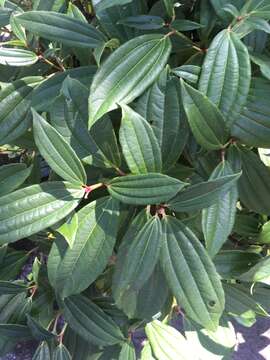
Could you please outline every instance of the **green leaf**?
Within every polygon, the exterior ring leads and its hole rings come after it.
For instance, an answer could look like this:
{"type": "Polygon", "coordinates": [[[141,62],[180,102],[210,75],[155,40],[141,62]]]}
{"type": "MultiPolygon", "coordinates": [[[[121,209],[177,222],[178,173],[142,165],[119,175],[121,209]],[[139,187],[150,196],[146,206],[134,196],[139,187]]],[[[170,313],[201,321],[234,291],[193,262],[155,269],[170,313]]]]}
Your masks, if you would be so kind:
{"type": "Polygon", "coordinates": [[[249,269],[257,263],[261,259],[260,255],[253,252],[249,252],[245,250],[223,250],[216,255],[214,259],[214,263],[219,274],[225,279],[237,278],[238,277],[249,269]]]}
{"type": "Polygon", "coordinates": [[[149,342],[144,342],[144,344],[143,348],[141,352],[141,360],[155,360],[152,355],[152,353],[151,346],[149,342]]]}
{"type": "Polygon", "coordinates": [[[0,324],[0,334],[1,336],[13,339],[28,340],[33,338],[31,333],[27,326],[23,325],[13,324],[0,324]]]}
{"type": "Polygon", "coordinates": [[[1,7],[0,20],[0,26],[3,27],[9,24],[10,20],[10,16],[11,16],[13,11],[12,10],[12,9],[1,7]]]}
{"type": "Polygon", "coordinates": [[[114,6],[125,5],[131,2],[133,0],[93,0],[93,4],[96,12],[100,12],[106,10],[106,9],[114,6]]]}
{"type": "Polygon", "coordinates": [[[87,180],[84,168],[82,164],[74,151],[58,132],[37,113],[33,109],[33,125],[35,142],[41,154],[53,170],[63,179],[75,184],[81,185],[85,185],[87,180]]]}
{"type": "Polygon", "coordinates": [[[187,185],[181,181],[163,174],[147,173],[149,174],[135,175],[130,175],[114,178],[108,185],[108,190],[111,195],[122,202],[133,205],[145,205],[162,203],[167,201],[175,195],[187,185]]]}
{"type": "Polygon", "coordinates": [[[137,113],[127,106],[123,105],[122,108],[122,119],[119,134],[119,138],[123,153],[123,154],[131,172],[135,174],[145,174],[151,172],[161,172],[162,166],[161,151],[153,130],[146,120],[137,113]]]}
{"type": "MultiPolygon", "coordinates": [[[[123,297],[130,296],[127,294],[138,292],[150,277],[155,267],[158,260],[161,246],[161,224],[159,218],[156,216],[149,219],[145,224],[137,233],[134,239],[129,246],[124,242],[118,253],[118,259],[116,271],[113,281],[115,285],[113,291],[116,302],[121,304],[123,297]]],[[[129,240],[131,235],[127,234],[127,236],[129,240]]]]}
{"type": "Polygon", "coordinates": [[[70,248],[72,248],[74,244],[78,227],[78,216],[76,212],[72,212],[74,213],[69,214],[64,223],[58,228],[55,230],[58,232],[64,237],[68,244],[70,248]]]}
{"type": "Polygon", "coordinates": [[[27,254],[23,252],[19,251],[11,251],[6,254],[1,264],[0,271],[0,277],[2,281],[6,281],[13,280],[21,273],[21,270],[23,266],[26,262],[28,258],[27,254]]]}
{"type": "Polygon", "coordinates": [[[4,65],[13,66],[28,66],[33,64],[37,62],[38,60],[38,56],[33,52],[28,50],[12,48],[5,48],[1,47],[0,50],[0,64],[4,65]]]}
{"type": "Polygon", "coordinates": [[[67,215],[77,206],[84,194],[84,190],[80,187],[66,183],[60,182],[49,182],[39,185],[33,185],[4,196],[0,198],[0,243],[2,244],[16,241],[36,233],[56,223],[67,215]]]}
{"type": "MultiPolygon", "coordinates": [[[[187,212],[200,210],[208,207],[214,204],[218,201],[220,197],[225,195],[235,184],[241,175],[241,173],[235,173],[237,174],[223,176],[218,178],[199,183],[188,187],[183,191],[178,194],[168,202],[168,207],[175,211],[183,212],[187,212]]],[[[217,173],[222,169],[223,166],[221,162],[214,171],[217,173]]]]}
{"type": "Polygon", "coordinates": [[[127,104],[131,102],[143,92],[156,78],[164,67],[171,52],[171,46],[170,39],[161,35],[151,34],[137,37],[129,41],[120,47],[104,62],[95,76],[91,87],[91,91],[89,99],[89,122],[90,126],[106,113],[117,108],[118,104],[127,104]]]}
{"type": "Polygon", "coordinates": [[[176,360],[174,359],[183,360],[188,360],[192,359],[197,360],[199,359],[195,353],[193,353],[192,347],[188,343],[184,336],[178,331],[172,327],[161,322],[157,320],[155,320],[146,325],[145,329],[147,337],[151,345],[151,347],[155,356],[158,360],[176,360]]]}
{"type": "Polygon", "coordinates": [[[103,34],[91,25],[63,14],[58,13],[51,11],[28,11],[17,17],[18,22],[27,30],[34,34],[50,40],[59,42],[68,46],[78,48],[95,48],[101,45],[106,39],[103,34]]]}
{"type": "Polygon", "coordinates": [[[270,170],[263,164],[257,154],[251,151],[244,148],[241,148],[240,152],[242,161],[242,169],[243,173],[239,181],[238,187],[240,199],[243,204],[249,209],[258,213],[265,214],[270,214],[270,184],[267,180],[270,174],[270,170]]]}
{"type": "Polygon", "coordinates": [[[50,251],[48,258],[47,268],[48,274],[48,278],[51,285],[56,289],[57,287],[57,282],[56,282],[58,274],[58,270],[60,267],[61,262],[64,256],[67,249],[68,249],[68,245],[64,238],[59,233],[55,233],[55,238],[50,251]]]}
{"type": "Polygon", "coordinates": [[[269,244],[270,242],[270,221],[267,221],[261,228],[260,230],[259,237],[258,236],[257,242],[261,244],[269,244]]]}
{"type": "Polygon", "coordinates": [[[148,15],[140,15],[136,16],[133,16],[125,18],[117,22],[120,24],[133,28],[144,30],[153,30],[162,28],[165,24],[164,20],[161,17],[148,15]]]}
{"type": "Polygon", "coordinates": [[[254,282],[254,283],[259,282],[264,283],[269,285],[270,283],[270,258],[269,256],[262,259],[248,271],[240,276],[239,278],[241,281],[254,282]]]}
{"type": "Polygon", "coordinates": [[[161,250],[161,262],[165,276],[172,291],[178,302],[184,309],[187,315],[195,321],[210,330],[214,330],[218,327],[219,320],[224,309],[224,295],[220,279],[210,258],[202,245],[192,231],[177,219],[167,215],[163,220],[163,244],[161,250]]]}
{"type": "Polygon", "coordinates": [[[166,11],[167,15],[172,18],[175,16],[174,3],[176,1],[172,0],[162,0],[166,11]]]}
{"type": "Polygon", "coordinates": [[[232,136],[233,136],[241,141],[239,142],[252,146],[265,148],[270,147],[270,127],[269,123],[270,107],[268,99],[270,95],[270,90],[269,81],[261,78],[253,78],[251,84],[250,92],[246,103],[240,115],[233,124],[232,131],[232,136]]]}
{"type": "Polygon", "coordinates": [[[2,165],[0,168],[0,196],[2,196],[11,192],[20,186],[29,176],[32,170],[32,166],[28,167],[25,164],[21,163],[17,163],[19,164],[14,164],[2,165]]]}
{"type": "Polygon", "coordinates": [[[96,66],[84,66],[72,69],[68,69],[64,72],[58,72],[41,83],[41,85],[36,88],[33,94],[32,102],[32,106],[38,111],[48,111],[48,109],[52,104],[55,100],[55,99],[59,94],[62,87],[63,82],[68,76],[79,81],[86,86],[89,87],[92,81],[94,75],[97,69],[96,66]]]}
{"type": "Polygon", "coordinates": [[[50,354],[50,350],[48,344],[46,342],[42,342],[38,347],[35,352],[33,356],[33,360],[49,360],[51,359],[50,354]]]}
{"type": "Polygon", "coordinates": [[[182,65],[182,66],[172,69],[172,72],[179,77],[182,78],[188,82],[193,83],[197,83],[199,78],[199,75],[201,71],[201,67],[200,66],[192,65],[182,65]]]}
{"type": "Polygon", "coordinates": [[[220,109],[229,125],[235,121],[242,109],[246,101],[249,91],[251,76],[251,69],[249,55],[247,49],[239,39],[237,35],[226,29],[216,35],[209,48],[203,64],[199,84],[199,90],[204,94],[220,109]]]}
{"type": "Polygon", "coordinates": [[[7,281],[2,281],[1,279],[0,284],[0,297],[1,295],[12,294],[16,294],[23,293],[27,291],[27,286],[26,286],[23,284],[19,283],[15,283],[7,281]]]}
{"type": "Polygon", "coordinates": [[[174,20],[172,24],[171,23],[172,28],[177,30],[180,31],[189,31],[199,29],[203,27],[205,25],[200,24],[196,22],[184,19],[176,19],[178,20],[174,20]]]}
{"type": "Polygon", "coordinates": [[[27,324],[34,338],[38,341],[42,341],[54,339],[56,337],[55,334],[52,333],[46,329],[36,320],[28,314],[27,315],[27,324]]]}
{"type": "Polygon", "coordinates": [[[70,295],[79,293],[88,287],[102,272],[106,266],[111,255],[116,241],[119,219],[119,204],[116,200],[106,197],[93,202],[86,206],[78,212],[78,230],[76,233],[74,244],[72,248],[68,248],[65,252],[57,272],[56,284],[56,288],[63,298],[70,295]]]}
{"type": "Polygon", "coordinates": [[[94,345],[91,344],[78,335],[68,326],[65,332],[64,338],[63,342],[66,347],[70,353],[72,357],[72,359],[81,360],[85,360],[88,356],[90,360],[97,360],[98,360],[98,356],[96,359],[94,353],[95,354],[100,353],[100,351],[98,347],[94,345]],[[91,356],[95,357],[92,359],[91,356]]]}
{"type": "Polygon", "coordinates": [[[63,300],[63,305],[64,317],[74,331],[89,342],[97,345],[106,346],[121,343],[124,339],[119,327],[113,322],[111,318],[107,315],[95,304],[84,296],[80,295],[74,295],[63,300]]]}
{"type": "Polygon", "coordinates": [[[122,346],[121,351],[119,356],[119,360],[136,360],[136,354],[135,349],[132,343],[130,342],[125,342],[122,346]]]}
{"type": "Polygon", "coordinates": [[[40,77],[27,77],[16,81],[6,87],[0,91],[0,125],[1,129],[0,140],[0,144],[6,144],[12,141],[17,138],[25,132],[29,128],[31,124],[30,107],[32,94],[33,90],[43,79],[40,77]]]}
{"type": "Polygon", "coordinates": [[[59,344],[54,350],[53,353],[52,360],[72,360],[71,354],[69,352],[67,348],[63,344],[59,344]]]}
{"type": "Polygon", "coordinates": [[[229,136],[223,116],[216,106],[203,94],[181,80],[182,88],[183,105],[187,116],[188,121],[194,136],[199,144],[203,147],[210,150],[214,150],[222,148],[228,140],[229,136]]]}
{"type": "Polygon", "coordinates": [[[142,96],[139,100],[136,107],[136,111],[150,123],[156,136],[161,149],[162,155],[163,170],[167,170],[173,166],[179,158],[186,144],[189,133],[188,126],[182,104],[181,91],[179,82],[177,78],[170,76],[169,70],[167,66],[160,74],[156,81],[142,96]]]}
{"type": "MultiPolygon", "coordinates": [[[[206,247],[207,251],[212,258],[217,254],[225,242],[232,231],[234,225],[236,212],[236,206],[238,199],[238,194],[236,182],[227,193],[220,195],[216,203],[207,208],[202,210],[202,228],[204,235],[206,247]]],[[[214,171],[210,176],[210,180],[217,179],[224,177],[224,176],[233,175],[233,172],[230,165],[227,161],[224,161],[214,171]]]]}
{"type": "MultiPolygon", "coordinates": [[[[253,55],[253,54],[249,56],[251,57],[252,62],[259,66],[261,72],[264,77],[269,80],[270,78],[270,60],[268,56],[267,55],[259,54],[253,55]]],[[[269,29],[270,29],[270,27],[268,23],[269,29]]],[[[270,30],[268,31],[270,32],[270,30]]]]}

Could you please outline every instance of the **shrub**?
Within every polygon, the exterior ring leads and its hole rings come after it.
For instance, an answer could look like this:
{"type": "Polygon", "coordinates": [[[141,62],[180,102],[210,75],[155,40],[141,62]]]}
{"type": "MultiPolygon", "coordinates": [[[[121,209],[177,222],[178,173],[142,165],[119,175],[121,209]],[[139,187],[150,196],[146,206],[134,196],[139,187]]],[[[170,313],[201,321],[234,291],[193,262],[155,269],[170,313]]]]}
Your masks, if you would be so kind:
{"type": "Polygon", "coordinates": [[[79,1],[51,0],[20,2],[1,0],[0,20],[2,44],[0,51],[0,140],[2,152],[15,153],[21,162],[1,166],[0,171],[0,295],[0,351],[3,355],[19,340],[35,339],[40,342],[33,359],[68,359],[135,359],[136,335],[143,332],[141,360],[159,360],[229,358],[235,341],[232,319],[250,327],[258,316],[267,316],[270,306],[268,285],[270,273],[269,251],[270,177],[269,169],[270,127],[270,70],[268,52],[270,1],[218,0],[183,1],[111,0],[79,1]],[[174,327],[181,313],[184,321],[182,334],[174,327]]]}

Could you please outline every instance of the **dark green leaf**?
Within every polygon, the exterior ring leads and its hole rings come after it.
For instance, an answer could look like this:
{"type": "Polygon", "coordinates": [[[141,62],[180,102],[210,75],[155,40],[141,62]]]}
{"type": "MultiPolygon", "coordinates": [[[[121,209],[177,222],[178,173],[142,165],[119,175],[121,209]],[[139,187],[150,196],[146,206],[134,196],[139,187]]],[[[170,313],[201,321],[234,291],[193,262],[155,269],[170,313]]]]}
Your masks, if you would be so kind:
{"type": "Polygon", "coordinates": [[[76,48],[95,48],[101,45],[106,39],[103,34],[91,25],[76,19],[70,18],[69,16],[51,11],[30,11],[18,16],[17,19],[21,25],[34,34],[53,41],[57,41],[66,45],[75,47],[76,48]]]}
{"type": "Polygon", "coordinates": [[[63,305],[64,317],[74,331],[84,338],[85,340],[97,345],[106,346],[121,343],[124,339],[123,335],[118,327],[109,316],[104,313],[98,306],[84,296],[80,295],[74,295],[64,300],[63,305]]]}
{"type": "Polygon", "coordinates": [[[90,126],[99,119],[106,113],[111,110],[116,109],[118,104],[127,104],[131,102],[143,92],[157,77],[165,65],[170,54],[171,49],[171,45],[169,37],[164,37],[163,35],[152,34],[139,36],[131,40],[119,48],[104,62],[95,76],[91,87],[91,91],[89,101],[89,122],[90,126]]]}
{"type": "Polygon", "coordinates": [[[172,72],[179,77],[182,78],[188,82],[193,83],[197,83],[199,78],[199,75],[201,70],[200,66],[192,65],[182,65],[182,66],[172,69],[172,72]]]}
{"type": "Polygon", "coordinates": [[[170,216],[166,216],[163,220],[163,244],[161,250],[161,262],[165,276],[172,291],[178,302],[184,309],[188,316],[206,328],[214,331],[217,327],[222,313],[224,309],[224,295],[220,279],[210,258],[201,244],[191,230],[178,220],[170,216]]]}
{"type": "Polygon", "coordinates": [[[130,175],[114,178],[108,185],[108,190],[112,196],[121,201],[128,204],[140,205],[157,204],[162,203],[167,201],[175,195],[187,185],[181,181],[162,174],[149,173],[144,175],[130,175]]]}
{"type": "Polygon", "coordinates": [[[150,30],[159,29],[163,27],[165,23],[164,24],[164,20],[161,17],[148,15],[137,15],[139,16],[134,16],[125,18],[122,20],[118,21],[118,24],[120,24],[133,28],[144,30],[150,30]]]}
{"type": "Polygon", "coordinates": [[[1,279],[0,284],[0,297],[1,295],[12,294],[17,294],[22,293],[27,291],[27,286],[21,283],[15,283],[7,281],[2,281],[1,279]]]}
{"type": "Polygon", "coordinates": [[[119,219],[119,204],[116,200],[106,197],[91,203],[78,212],[78,230],[76,233],[73,247],[66,250],[63,256],[57,272],[55,289],[64,297],[78,293],[87,288],[102,272],[106,266],[111,255],[116,241],[119,219]]]}
{"type": "Polygon", "coordinates": [[[137,174],[143,174],[151,172],[161,172],[162,166],[161,151],[153,130],[146,120],[137,113],[127,106],[123,105],[122,108],[122,119],[119,134],[120,142],[125,159],[132,173],[137,174]]]}
{"type": "Polygon", "coordinates": [[[0,144],[6,144],[12,141],[24,133],[30,127],[31,123],[30,108],[32,93],[34,88],[42,81],[42,77],[28,77],[16,81],[6,87],[0,91],[0,123],[1,129],[0,140],[0,144]]]}
{"type": "Polygon", "coordinates": [[[203,25],[196,22],[184,19],[178,19],[174,21],[173,21],[172,25],[171,23],[172,28],[177,30],[180,31],[189,31],[202,28],[203,26],[203,25]]]}
{"type": "Polygon", "coordinates": [[[145,93],[139,100],[136,107],[136,111],[150,123],[156,136],[161,149],[162,155],[163,170],[166,170],[172,167],[178,159],[182,152],[184,147],[186,144],[189,132],[184,110],[182,104],[180,84],[177,78],[170,76],[168,67],[160,73],[160,74],[157,80],[145,93]]]}
{"type": "Polygon", "coordinates": [[[261,259],[260,255],[254,252],[250,252],[241,250],[223,250],[215,256],[214,263],[219,274],[225,279],[229,279],[238,277],[249,269],[254,265],[261,259]]]}
{"type": "Polygon", "coordinates": [[[243,173],[239,180],[239,184],[238,188],[241,202],[249,209],[256,212],[264,214],[270,214],[270,184],[268,178],[270,174],[270,170],[263,164],[258,156],[253,152],[242,147],[240,152],[242,160],[242,169],[243,173]]]}
{"type": "Polygon", "coordinates": [[[216,106],[203,94],[182,81],[182,89],[183,103],[189,124],[194,136],[199,144],[206,149],[213,150],[222,148],[228,140],[228,133],[223,116],[216,106]]]}
{"type": "Polygon", "coordinates": [[[0,334],[1,336],[13,339],[27,340],[32,339],[32,335],[30,331],[27,326],[23,325],[13,324],[0,324],[0,334]]]}
{"type": "MultiPolygon", "coordinates": [[[[223,176],[215,179],[189,186],[185,190],[181,192],[168,202],[168,207],[175,211],[183,212],[190,211],[195,211],[203,209],[208,207],[214,204],[218,201],[220,196],[224,196],[235,184],[241,175],[241,173],[235,173],[237,174],[223,176]]],[[[214,173],[218,173],[222,169],[223,165],[221,162],[214,171],[214,173]]]]}
{"type": "MultiPolygon", "coordinates": [[[[117,303],[122,303],[122,297],[129,296],[128,294],[138,292],[149,278],[153,271],[158,260],[161,246],[161,224],[158,217],[151,217],[145,224],[136,235],[126,250],[127,244],[124,242],[121,250],[121,247],[118,254],[118,260],[116,272],[114,279],[114,297],[117,303]]],[[[130,238],[130,234],[127,234],[128,238],[130,238]]]]}
{"type": "Polygon", "coordinates": [[[207,52],[202,68],[199,84],[199,90],[203,93],[219,108],[230,125],[236,120],[246,101],[250,86],[251,70],[249,55],[247,49],[239,39],[237,35],[227,29],[220,32],[213,40],[207,52]]]}
{"type": "Polygon", "coordinates": [[[2,196],[11,192],[20,186],[29,176],[32,170],[32,166],[28,167],[24,164],[20,163],[22,164],[14,164],[2,165],[0,168],[0,196],[2,196]]]}
{"type": "Polygon", "coordinates": [[[49,360],[51,359],[50,354],[50,350],[48,344],[46,342],[42,342],[38,347],[35,352],[32,360],[49,360]]]}
{"type": "Polygon", "coordinates": [[[64,81],[68,76],[79,81],[86,86],[89,87],[92,81],[94,75],[97,69],[95,66],[84,66],[72,69],[68,69],[64,72],[58,72],[41,83],[41,85],[37,87],[33,93],[32,106],[38,111],[48,111],[48,108],[51,106],[55,99],[59,94],[62,87],[64,81]]]}
{"type": "Polygon", "coordinates": [[[0,239],[1,244],[13,242],[36,233],[56,223],[70,213],[78,204],[83,196],[84,190],[80,187],[61,182],[49,182],[39,185],[33,185],[24,189],[18,190],[10,194],[0,198],[0,239]]]}
{"type": "MultiPolygon", "coordinates": [[[[226,193],[220,195],[216,203],[207,208],[202,210],[202,227],[204,235],[205,240],[206,248],[209,254],[212,258],[216,255],[226,241],[232,230],[235,222],[236,206],[238,199],[237,183],[235,183],[230,190],[226,193]]],[[[214,170],[210,177],[210,180],[217,179],[224,177],[224,176],[233,175],[233,172],[230,165],[226,160],[219,167],[214,170]]]]}
{"type": "Polygon", "coordinates": [[[60,176],[65,180],[69,181],[75,184],[82,185],[86,184],[86,174],[83,166],[76,154],[70,146],[65,141],[61,135],[48,123],[37,113],[33,109],[33,120],[34,138],[39,150],[41,154],[53,170],[60,176]]]}
{"type": "Polygon", "coordinates": [[[269,123],[270,107],[268,99],[270,95],[270,90],[269,81],[259,78],[254,78],[251,83],[250,92],[246,103],[240,115],[233,124],[232,131],[232,135],[243,143],[252,146],[265,148],[270,147],[270,127],[269,123]]]}
{"type": "Polygon", "coordinates": [[[51,340],[51,339],[55,338],[55,335],[46,329],[32,317],[28,314],[27,315],[27,324],[34,338],[39,341],[51,340]]]}
{"type": "Polygon", "coordinates": [[[133,0],[93,0],[93,4],[96,12],[100,12],[105,10],[108,8],[115,6],[121,5],[125,5],[131,2],[133,0]]]}

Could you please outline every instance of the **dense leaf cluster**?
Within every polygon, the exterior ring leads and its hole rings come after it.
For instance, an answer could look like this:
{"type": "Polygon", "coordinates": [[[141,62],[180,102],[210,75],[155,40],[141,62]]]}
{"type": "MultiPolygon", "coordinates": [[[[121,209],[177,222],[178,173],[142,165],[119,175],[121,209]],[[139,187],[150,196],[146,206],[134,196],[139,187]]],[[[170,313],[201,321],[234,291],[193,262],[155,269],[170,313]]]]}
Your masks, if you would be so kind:
{"type": "Polygon", "coordinates": [[[7,353],[18,340],[36,339],[39,344],[33,359],[120,360],[189,360],[230,359],[236,337],[231,322],[232,318],[247,326],[253,325],[257,316],[268,316],[270,267],[269,247],[270,239],[270,160],[270,59],[268,55],[270,0],[199,0],[178,2],[171,0],[96,0],[90,1],[46,0],[20,1],[0,0],[0,152],[18,161],[0,167],[0,355],[7,353]],[[181,313],[184,317],[184,330],[181,334],[171,326],[181,313]],[[143,331],[146,339],[137,350],[134,345],[137,331],[143,331]],[[44,171],[44,160],[50,170],[44,171]]]}

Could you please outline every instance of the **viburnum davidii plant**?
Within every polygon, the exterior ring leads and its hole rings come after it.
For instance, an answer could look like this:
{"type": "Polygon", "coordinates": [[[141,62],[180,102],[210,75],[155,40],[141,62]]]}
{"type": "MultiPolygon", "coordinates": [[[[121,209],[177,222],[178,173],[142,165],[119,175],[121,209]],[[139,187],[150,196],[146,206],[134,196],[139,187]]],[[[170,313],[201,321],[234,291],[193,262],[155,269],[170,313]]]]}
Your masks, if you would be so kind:
{"type": "Polygon", "coordinates": [[[1,157],[7,154],[13,162],[0,167],[0,354],[5,355],[20,340],[37,340],[37,349],[33,359],[118,360],[190,360],[231,359],[235,341],[232,319],[250,327],[258,316],[267,316],[270,308],[270,259],[269,254],[270,232],[270,149],[270,73],[269,38],[270,0],[205,0],[176,2],[172,0],[97,0],[89,1],[47,0],[19,1],[0,0],[1,45],[0,50],[0,133],[1,157]],[[179,319],[184,321],[179,333],[179,319]]]}

